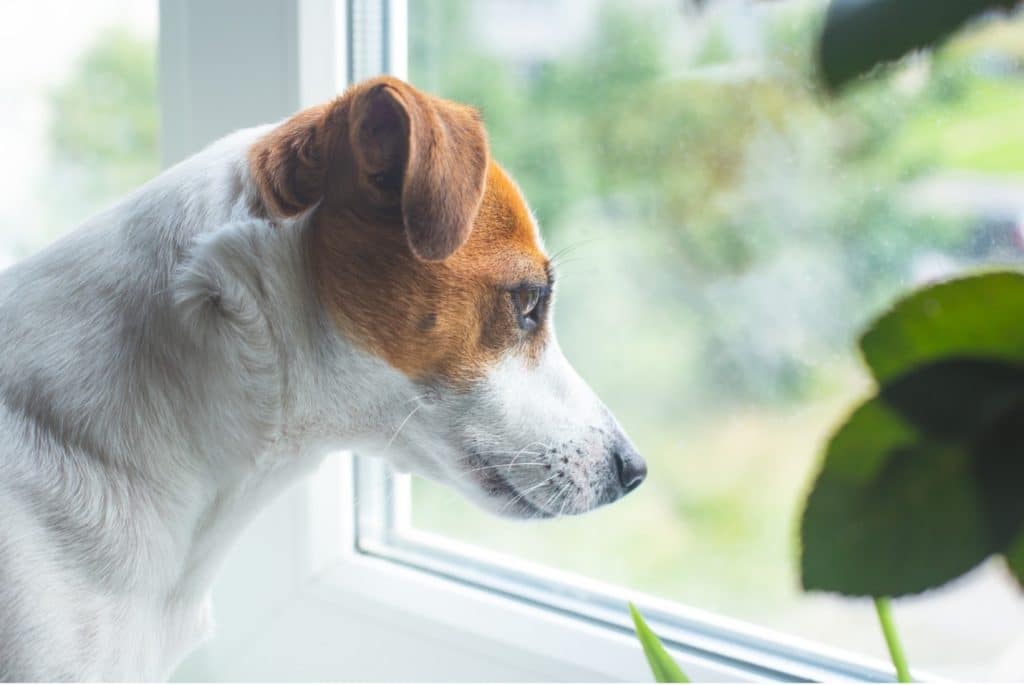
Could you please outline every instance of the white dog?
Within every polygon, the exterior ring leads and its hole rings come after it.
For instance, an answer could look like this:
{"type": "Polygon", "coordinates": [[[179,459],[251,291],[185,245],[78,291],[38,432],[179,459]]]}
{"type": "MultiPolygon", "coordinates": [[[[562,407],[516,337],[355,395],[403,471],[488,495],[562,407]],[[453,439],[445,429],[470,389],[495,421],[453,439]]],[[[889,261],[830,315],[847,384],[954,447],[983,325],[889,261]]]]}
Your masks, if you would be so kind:
{"type": "Polygon", "coordinates": [[[611,415],[569,365],[557,346],[550,316],[553,273],[518,187],[489,158],[485,133],[474,110],[424,94],[397,80],[385,77],[356,86],[330,103],[301,112],[284,123],[237,132],[171,169],[49,248],[0,273],[0,680],[163,679],[208,631],[208,595],[213,575],[232,540],[258,508],[334,449],[383,454],[395,467],[446,483],[491,511],[525,518],[577,514],[616,499],[642,481],[646,467],[611,415]]]}

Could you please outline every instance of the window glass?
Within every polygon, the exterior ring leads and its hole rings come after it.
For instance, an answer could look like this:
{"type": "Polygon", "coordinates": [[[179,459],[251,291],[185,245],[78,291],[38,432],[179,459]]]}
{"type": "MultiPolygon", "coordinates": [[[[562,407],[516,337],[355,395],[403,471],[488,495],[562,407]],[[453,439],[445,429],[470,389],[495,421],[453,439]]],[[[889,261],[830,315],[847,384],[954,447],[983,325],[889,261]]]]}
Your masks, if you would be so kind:
{"type": "MultiPolygon", "coordinates": [[[[821,2],[713,2],[573,0],[422,0],[409,4],[410,79],[423,88],[481,108],[496,158],[515,175],[535,211],[550,249],[559,253],[558,334],[567,355],[619,418],[650,462],[650,478],[636,493],[606,509],[579,518],[529,524],[502,521],[477,511],[446,490],[418,481],[413,484],[413,526],[864,654],[886,656],[870,603],[799,592],[796,568],[796,521],[824,438],[869,386],[854,350],[857,334],[869,320],[906,288],[980,264],[1021,262],[1024,251],[1024,19],[984,21],[931,56],[918,56],[836,101],[827,101],[811,87],[812,45],[824,6],[821,2]]],[[[1024,678],[1024,603],[1002,567],[991,563],[942,591],[894,603],[896,616],[913,665],[947,676],[1024,678]]]]}
{"type": "Polygon", "coordinates": [[[0,149],[4,150],[0,173],[4,196],[0,209],[0,268],[36,250],[158,172],[156,66],[157,0],[90,0],[86,3],[57,0],[0,3],[0,149]]]}

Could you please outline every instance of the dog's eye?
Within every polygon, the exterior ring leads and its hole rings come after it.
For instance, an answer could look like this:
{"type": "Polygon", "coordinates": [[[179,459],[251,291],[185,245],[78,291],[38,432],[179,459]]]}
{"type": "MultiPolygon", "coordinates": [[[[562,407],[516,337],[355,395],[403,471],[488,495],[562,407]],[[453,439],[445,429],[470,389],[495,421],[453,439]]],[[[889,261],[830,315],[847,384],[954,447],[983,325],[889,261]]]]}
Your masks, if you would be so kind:
{"type": "Polygon", "coordinates": [[[534,312],[539,304],[541,293],[540,288],[531,286],[525,286],[515,291],[515,295],[518,309],[520,314],[526,316],[534,312]]]}
{"type": "Polygon", "coordinates": [[[537,286],[524,285],[510,292],[512,297],[520,327],[526,330],[532,330],[539,324],[543,308],[544,289],[537,286]]]}

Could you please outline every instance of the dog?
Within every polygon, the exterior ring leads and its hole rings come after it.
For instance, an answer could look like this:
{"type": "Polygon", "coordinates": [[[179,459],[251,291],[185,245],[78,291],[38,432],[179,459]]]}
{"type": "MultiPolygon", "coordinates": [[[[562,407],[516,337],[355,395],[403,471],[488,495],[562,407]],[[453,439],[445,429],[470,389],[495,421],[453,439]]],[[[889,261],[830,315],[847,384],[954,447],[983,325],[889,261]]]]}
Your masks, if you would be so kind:
{"type": "Polygon", "coordinates": [[[490,155],[485,131],[476,110],[423,93],[398,79],[383,77],[353,86],[335,100],[300,112],[282,123],[235,132],[162,174],[53,245],[0,274],[0,680],[154,680],[167,678],[183,657],[209,634],[211,581],[231,542],[259,508],[332,451],[347,449],[386,458],[394,468],[445,483],[491,512],[520,519],[585,513],[636,488],[647,468],[622,428],[562,355],[551,323],[555,273],[519,188],[490,155]]]}

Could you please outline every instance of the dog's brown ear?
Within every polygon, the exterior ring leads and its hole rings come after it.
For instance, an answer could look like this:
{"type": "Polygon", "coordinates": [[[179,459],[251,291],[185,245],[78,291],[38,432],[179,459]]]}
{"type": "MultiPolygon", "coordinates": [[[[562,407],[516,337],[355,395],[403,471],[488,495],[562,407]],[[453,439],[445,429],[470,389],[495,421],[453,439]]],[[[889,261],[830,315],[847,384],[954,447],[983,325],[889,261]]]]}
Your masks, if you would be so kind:
{"type": "Polygon", "coordinates": [[[483,196],[488,157],[486,135],[476,110],[428,96],[395,79],[387,78],[373,84],[355,96],[349,116],[349,141],[360,180],[380,205],[399,206],[410,247],[416,256],[427,261],[443,260],[452,254],[467,240],[483,196]]]}
{"type": "Polygon", "coordinates": [[[483,196],[488,158],[486,134],[475,109],[429,96],[396,79],[384,77],[356,86],[332,102],[302,111],[261,138],[250,150],[250,168],[264,206],[273,216],[294,217],[326,196],[354,209],[367,206],[377,211],[400,212],[411,250],[418,258],[429,261],[444,260],[467,240],[483,196]]]}
{"type": "Polygon", "coordinates": [[[321,199],[324,193],[326,171],[328,119],[335,102],[302,111],[275,128],[251,148],[249,157],[251,173],[262,200],[268,210],[276,216],[291,217],[309,208],[321,199]]]}

